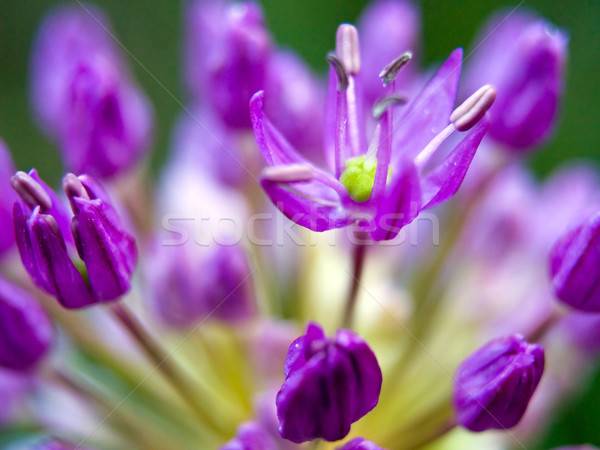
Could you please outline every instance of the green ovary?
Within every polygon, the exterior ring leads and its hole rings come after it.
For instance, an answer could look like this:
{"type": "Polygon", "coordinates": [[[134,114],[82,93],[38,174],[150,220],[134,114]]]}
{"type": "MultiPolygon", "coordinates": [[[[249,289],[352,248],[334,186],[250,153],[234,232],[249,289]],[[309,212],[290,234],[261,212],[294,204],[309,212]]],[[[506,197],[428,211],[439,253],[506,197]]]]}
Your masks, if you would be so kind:
{"type": "MultiPolygon", "coordinates": [[[[340,181],[346,188],[351,198],[357,202],[364,202],[369,200],[373,188],[377,166],[377,158],[372,158],[367,161],[365,155],[351,158],[346,161],[346,168],[340,177],[340,181]]],[[[389,179],[389,171],[388,176],[389,179]]]]}

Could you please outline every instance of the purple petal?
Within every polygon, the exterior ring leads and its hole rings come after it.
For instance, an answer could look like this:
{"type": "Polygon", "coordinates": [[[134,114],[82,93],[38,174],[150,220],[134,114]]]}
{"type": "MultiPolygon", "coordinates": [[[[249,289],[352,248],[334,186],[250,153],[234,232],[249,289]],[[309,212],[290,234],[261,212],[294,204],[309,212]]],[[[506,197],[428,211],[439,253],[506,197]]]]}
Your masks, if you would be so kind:
{"type": "Polygon", "coordinates": [[[458,48],[448,58],[413,101],[409,105],[394,128],[396,130],[394,144],[394,148],[400,150],[396,157],[406,157],[413,158],[440,132],[447,126],[449,118],[454,106],[462,62],[462,49],[458,48]]]}
{"type": "Polygon", "coordinates": [[[445,201],[456,193],[462,182],[465,176],[477,149],[489,126],[489,123],[485,118],[460,142],[441,164],[423,178],[422,183],[422,209],[430,208],[439,204],[445,201]]]}
{"type": "Polygon", "coordinates": [[[78,214],[73,218],[73,230],[80,256],[85,263],[92,289],[95,295],[101,300],[113,300],[119,297],[130,289],[130,279],[137,260],[137,253],[134,239],[120,227],[120,223],[111,220],[112,208],[99,199],[87,200],[76,197],[74,200],[79,210],[78,214]]]}
{"type": "Polygon", "coordinates": [[[372,442],[368,441],[361,437],[357,437],[347,442],[341,446],[336,448],[336,450],[385,450],[372,442]]]}
{"type": "Polygon", "coordinates": [[[369,224],[371,237],[376,241],[393,239],[400,231],[405,226],[414,220],[417,216],[421,209],[421,191],[419,183],[419,177],[415,165],[409,161],[405,161],[397,170],[399,171],[393,174],[393,180],[386,189],[385,196],[381,201],[378,207],[373,223],[369,224]]]}

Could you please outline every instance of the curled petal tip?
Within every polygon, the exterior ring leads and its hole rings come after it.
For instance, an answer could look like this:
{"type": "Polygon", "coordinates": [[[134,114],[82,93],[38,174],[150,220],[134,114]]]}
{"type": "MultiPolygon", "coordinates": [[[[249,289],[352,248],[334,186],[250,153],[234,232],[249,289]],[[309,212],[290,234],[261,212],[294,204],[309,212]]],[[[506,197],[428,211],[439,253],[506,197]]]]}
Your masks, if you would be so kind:
{"type": "Polygon", "coordinates": [[[327,55],[327,61],[332,67],[335,71],[337,76],[337,87],[338,91],[343,91],[347,89],[349,83],[347,74],[343,64],[339,58],[335,54],[331,53],[327,55]]]}
{"type": "Polygon", "coordinates": [[[309,181],[314,178],[314,173],[310,165],[304,164],[291,164],[287,165],[273,166],[264,169],[262,173],[262,178],[272,182],[279,183],[309,181]]]}
{"type": "Polygon", "coordinates": [[[490,85],[485,85],[479,89],[466,100],[457,108],[454,110],[450,117],[450,121],[454,124],[457,130],[462,132],[471,129],[484,115],[492,105],[496,97],[496,89],[490,85]]]}
{"type": "Polygon", "coordinates": [[[19,171],[11,179],[11,185],[23,201],[32,209],[39,206],[41,212],[47,212],[52,206],[52,201],[49,195],[45,191],[42,186],[27,173],[19,171]]]}
{"type": "Polygon", "coordinates": [[[360,70],[360,53],[358,33],[356,28],[352,25],[348,24],[341,24],[338,28],[336,36],[336,57],[342,62],[343,66],[348,74],[356,75],[360,70]]]}

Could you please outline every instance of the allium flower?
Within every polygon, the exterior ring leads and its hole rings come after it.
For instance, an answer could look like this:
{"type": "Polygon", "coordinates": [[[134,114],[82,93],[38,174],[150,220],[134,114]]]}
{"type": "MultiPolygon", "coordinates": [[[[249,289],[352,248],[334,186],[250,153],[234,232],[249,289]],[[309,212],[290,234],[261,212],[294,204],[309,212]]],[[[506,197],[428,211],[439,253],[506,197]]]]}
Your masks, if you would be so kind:
{"type": "Polygon", "coordinates": [[[19,288],[0,278],[0,366],[13,370],[26,371],[36,366],[49,350],[52,342],[53,331],[51,323],[45,312],[35,299],[19,288]]]}
{"type": "Polygon", "coordinates": [[[280,433],[283,438],[299,443],[317,438],[333,441],[341,439],[347,435],[352,424],[370,411],[377,405],[382,382],[382,375],[376,357],[366,343],[350,330],[339,330],[334,338],[328,339],[319,325],[310,322],[305,334],[294,341],[290,346],[285,365],[285,381],[276,398],[280,428],[280,433]]]}
{"type": "Polygon", "coordinates": [[[84,172],[99,177],[110,177],[129,168],[138,161],[150,144],[153,121],[151,107],[147,99],[131,78],[110,34],[108,21],[96,7],[62,7],[47,16],[35,41],[31,66],[31,100],[40,124],[47,133],[58,142],[68,168],[78,173],[84,172]]]}
{"type": "Polygon", "coordinates": [[[14,204],[14,225],[17,243],[23,264],[38,287],[55,296],[65,308],[81,308],[97,302],[115,300],[130,289],[130,280],[137,258],[134,239],[123,229],[120,220],[106,192],[91,177],[84,175],[78,177],[69,173],[64,179],[64,189],[74,214],[69,227],[67,213],[51,190],[39,178],[34,169],[28,174],[19,171],[12,179],[12,185],[22,199],[14,204]],[[78,253],[85,265],[85,279],[80,269],[71,260],[71,248],[66,247],[69,242],[74,242],[78,253]]]}
{"type": "Polygon", "coordinates": [[[505,13],[494,16],[484,28],[478,40],[481,44],[471,59],[466,76],[466,86],[470,89],[486,83],[493,84],[497,88],[498,96],[494,106],[490,111],[490,124],[489,135],[510,150],[517,151],[527,150],[544,142],[552,131],[556,123],[563,88],[564,68],[568,39],[565,33],[556,29],[549,23],[530,14],[521,13],[511,14],[508,18],[505,13]]]}
{"type": "Polygon", "coordinates": [[[458,421],[463,427],[476,432],[492,429],[505,429],[513,427],[520,421],[539,382],[544,369],[544,351],[541,346],[527,343],[521,335],[512,335],[491,341],[465,359],[458,368],[455,375],[454,394],[454,406],[458,421]]]}
{"type": "Polygon", "coordinates": [[[556,295],[560,300],[576,309],[589,312],[600,312],[600,287],[598,282],[600,278],[600,214],[596,213],[577,227],[564,235],[555,243],[550,255],[550,269],[554,291],[556,295]]]}
{"type": "Polygon", "coordinates": [[[238,429],[236,437],[219,449],[222,450],[278,450],[279,448],[273,437],[269,433],[262,425],[256,422],[248,422],[241,425],[238,429]]]}
{"type": "Polygon", "coordinates": [[[360,119],[364,113],[358,106],[360,60],[356,28],[343,24],[338,30],[335,55],[330,55],[331,68],[328,105],[333,114],[326,122],[326,157],[332,173],[327,172],[310,163],[295,150],[272,124],[263,111],[264,95],[262,91],[254,95],[250,106],[254,130],[258,145],[269,167],[262,172],[261,184],[273,203],[291,220],[314,231],[323,231],[356,223],[376,241],[394,238],[402,227],[412,221],[422,209],[430,208],[445,201],[455,193],[460,185],[487,127],[485,119],[476,125],[494,100],[495,93],[492,87],[486,85],[452,113],[463,52],[456,49],[420,93],[406,108],[397,128],[393,130],[392,105],[399,99],[394,92],[394,76],[410,57],[404,54],[382,71],[383,83],[388,85],[389,96],[373,108],[377,125],[368,149],[363,142],[364,124],[360,119]],[[439,165],[428,171],[423,170],[433,154],[454,131],[465,131],[474,128],[439,165]]]}

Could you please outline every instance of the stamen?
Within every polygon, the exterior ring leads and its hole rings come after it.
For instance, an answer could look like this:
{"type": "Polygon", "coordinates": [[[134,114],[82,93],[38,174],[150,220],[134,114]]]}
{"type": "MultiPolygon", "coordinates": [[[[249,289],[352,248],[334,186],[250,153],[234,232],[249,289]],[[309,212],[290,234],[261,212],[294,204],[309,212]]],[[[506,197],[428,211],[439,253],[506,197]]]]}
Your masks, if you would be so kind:
{"type": "Polygon", "coordinates": [[[78,209],[73,200],[76,197],[83,198],[89,200],[90,198],[85,188],[81,182],[75,174],[69,173],[63,179],[63,189],[66,195],[69,200],[73,212],[76,212],[78,209]]]}
{"type": "Polygon", "coordinates": [[[450,117],[450,122],[452,122],[458,131],[466,131],[472,128],[484,115],[493,103],[496,97],[496,91],[494,87],[490,85],[485,85],[474,93],[457,108],[453,112],[450,117]]]}
{"type": "Polygon", "coordinates": [[[357,30],[353,25],[347,24],[341,24],[338,28],[336,36],[336,55],[343,65],[348,74],[356,75],[360,70],[360,55],[358,34],[357,30]]]}
{"type": "Polygon", "coordinates": [[[262,173],[262,177],[270,181],[277,183],[285,183],[294,182],[309,181],[314,178],[314,173],[310,165],[304,164],[291,164],[287,165],[271,166],[265,168],[262,173]]]}
{"type": "Polygon", "coordinates": [[[386,97],[377,102],[374,106],[372,110],[372,115],[375,120],[379,119],[387,109],[389,107],[395,106],[406,103],[407,99],[400,95],[395,94],[386,97]]]}
{"type": "Polygon", "coordinates": [[[412,57],[412,53],[408,51],[395,59],[387,65],[385,67],[380,73],[379,76],[382,79],[384,87],[385,86],[389,85],[394,79],[400,70],[409,62],[412,57]]]}
{"type": "Polygon", "coordinates": [[[23,201],[32,209],[38,206],[40,207],[40,212],[45,213],[52,207],[52,202],[50,196],[45,191],[41,185],[28,174],[19,170],[11,179],[11,185],[23,201]]]}
{"type": "Polygon", "coordinates": [[[336,72],[338,81],[337,86],[338,91],[345,91],[347,88],[349,83],[347,74],[342,63],[335,54],[331,53],[327,55],[327,60],[329,64],[333,67],[336,72]]]}

